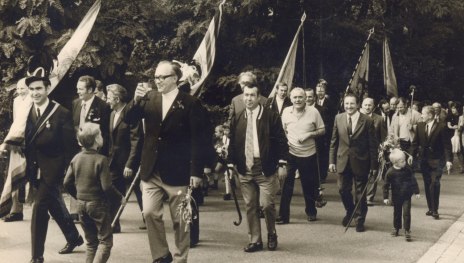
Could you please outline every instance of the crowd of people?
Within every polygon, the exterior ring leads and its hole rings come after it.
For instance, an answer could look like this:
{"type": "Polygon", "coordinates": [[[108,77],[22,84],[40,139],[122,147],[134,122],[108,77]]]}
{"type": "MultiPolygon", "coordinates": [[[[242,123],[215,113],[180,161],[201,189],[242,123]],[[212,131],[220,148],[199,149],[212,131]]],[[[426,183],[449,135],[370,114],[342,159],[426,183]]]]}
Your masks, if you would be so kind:
{"type": "MultiPolygon", "coordinates": [[[[195,203],[201,204],[209,189],[217,190],[219,181],[224,175],[225,187],[224,200],[232,200],[231,188],[239,184],[245,205],[249,239],[243,251],[249,253],[264,249],[260,216],[265,218],[268,250],[276,250],[278,246],[277,224],[288,224],[295,179],[300,178],[305,204],[305,213],[309,222],[317,221],[318,208],[324,205],[321,195],[321,184],[325,183],[328,172],[336,174],[338,189],[345,212],[340,224],[348,228],[353,222],[357,232],[363,232],[369,206],[373,205],[378,183],[382,185],[384,203],[393,205],[393,236],[398,236],[400,229],[404,228],[406,241],[411,241],[411,196],[420,197],[414,170],[422,172],[428,208],[426,215],[439,220],[440,179],[445,169],[450,170],[454,153],[459,157],[462,172],[464,172],[464,160],[461,149],[464,118],[455,102],[450,102],[444,110],[439,102],[410,105],[407,99],[395,97],[375,103],[374,99],[367,97],[362,100],[349,92],[342,99],[342,112],[338,113],[338,102],[327,96],[328,82],[320,79],[315,89],[291,87],[290,83],[277,83],[275,97],[263,97],[255,75],[248,71],[240,74],[237,81],[243,92],[232,99],[226,123],[211,123],[207,110],[198,99],[178,89],[182,73],[178,63],[162,60],[156,67],[154,78],[156,90],[146,83],[138,83],[132,100],[126,88],[118,84],[103,86],[91,76],[81,76],[75,86],[79,97],[73,102],[71,112],[47,97],[51,82],[46,74],[34,74],[18,82],[13,111],[14,119],[19,111],[27,110],[23,149],[26,159],[26,173],[34,193],[31,226],[32,262],[42,262],[50,213],[68,241],[59,254],[70,253],[84,242],[73,221],[78,220],[82,225],[87,243],[86,262],[106,262],[110,256],[114,233],[122,232],[117,213],[127,200],[125,196],[128,182],[136,180],[135,194],[141,211],[142,229],[146,229],[153,262],[187,262],[189,250],[199,242],[199,213],[195,206],[189,229],[175,213],[190,191],[195,203]],[[174,230],[174,247],[168,247],[163,216],[164,204],[168,205],[174,230]],[[63,189],[73,197],[68,211],[63,199],[63,189]],[[379,148],[384,149],[387,142],[391,144],[387,152],[381,151],[384,159],[379,161],[379,148]]],[[[13,195],[13,207],[4,222],[23,221],[22,203],[25,189],[17,189],[13,195]]],[[[15,148],[7,141],[2,144],[2,153],[15,148]]]]}

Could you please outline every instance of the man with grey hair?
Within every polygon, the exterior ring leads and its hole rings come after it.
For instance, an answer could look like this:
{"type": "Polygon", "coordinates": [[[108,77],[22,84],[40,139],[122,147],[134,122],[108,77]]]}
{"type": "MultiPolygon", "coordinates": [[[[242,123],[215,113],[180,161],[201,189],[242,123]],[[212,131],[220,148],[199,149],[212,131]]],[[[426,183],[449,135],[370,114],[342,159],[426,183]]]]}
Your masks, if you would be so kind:
{"type": "MultiPolygon", "coordinates": [[[[118,84],[107,85],[107,102],[112,110],[109,122],[109,154],[108,156],[110,172],[112,183],[120,193],[124,194],[126,190],[125,178],[130,178],[134,176],[138,169],[140,161],[141,148],[143,144],[143,134],[141,126],[139,122],[131,125],[123,121],[127,113],[127,109],[126,105],[128,100],[127,90],[122,86],[118,84]]],[[[117,212],[121,204],[119,198],[112,196],[109,201],[111,214],[113,219],[117,212]]],[[[121,231],[119,220],[117,220],[113,228],[113,233],[120,233],[121,231]]]]}
{"type": "Polygon", "coordinates": [[[325,126],[318,110],[313,107],[306,106],[306,95],[304,89],[296,87],[291,91],[290,96],[293,106],[285,108],[282,114],[282,124],[288,140],[289,150],[289,157],[287,161],[287,169],[288,175],[284,178],[279,213],[278,224],[288,224],[290,215],[290,205],[294,189],[295,173],[297,169],[300,173],[300,177],[305,203],[305,212],[308,217],[308,221],[316,221],[317,210],[315,205],[315,201],[318,197],[319,179],[317,172],[317,154],[315,138],[322,136],[325,132],[325,126]]]}

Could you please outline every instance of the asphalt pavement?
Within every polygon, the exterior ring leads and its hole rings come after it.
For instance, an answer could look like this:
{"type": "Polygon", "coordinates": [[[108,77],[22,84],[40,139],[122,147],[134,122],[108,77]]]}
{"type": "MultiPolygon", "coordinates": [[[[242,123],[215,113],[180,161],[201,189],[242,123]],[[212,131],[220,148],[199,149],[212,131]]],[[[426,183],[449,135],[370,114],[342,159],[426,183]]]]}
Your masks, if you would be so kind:
{"type": "MultiPolygon", "coordinates": [[[[421,190],[422,198],[412,200],[412,242],[406,242],[402,231],[398,237],[391,237],[393,207],[382,205],[382,194],[379,188],[376,197],[376,205],[369,208],[365,224],[366,231],[358,234],[352,226],[346,233],[341,223],[344,212],[338,193],[334,174],[329,176],[328,181],[325,185],[324,195],[328,202],[326,206],[318,210],[318,221],[308,222],[304,212],[304,201],[302,197],[300,182],[296,179],[295,194],[292,202],[290,224],[277,226],[277,231],[279,244],[276,251],[263,251],[250,254],[243,252],[243,248],[248,242],[245,214],[243,199],[239,200],[244,219],[240,227],[233,224],[238,218],[233,201],[222,201],[224,186],[221,182],[219,190],[211,191],[209,196],[205,198],[205,204],[200,207],[200,243],[189,252],[189,262],[372,262],[464,262],[464,174],[443,175],[440,205],[440,220],[424,215],[427,210],[421,174],[416,174],[421,190]]],[[[121,217],[122,233],[114,235],[114,244],[109,262],[123,263],[152,262],[146,232],[137,228],[142,224],[141,214],[133,197],[121,217]]],[[[30,229],[31,207],[25,206],[25,221],[8,223],[0,221],[0,263],[30,262],[30,229]]],[[[85,246],[76,247],[74,254],[62,255],[57,253],[65,244],[65,239],[54,221],[50,220],[44,255],[45,263],[85,262],[85,246]]],[[[165,205],[165,218],[169,244],[173,243],[172,227],[169,211],[165,205]]],[[[263,219],[263,242],[267,241],[263,219]]],[[[78,226],[79,232],[83,235],[82,228],[78,226]]]]}

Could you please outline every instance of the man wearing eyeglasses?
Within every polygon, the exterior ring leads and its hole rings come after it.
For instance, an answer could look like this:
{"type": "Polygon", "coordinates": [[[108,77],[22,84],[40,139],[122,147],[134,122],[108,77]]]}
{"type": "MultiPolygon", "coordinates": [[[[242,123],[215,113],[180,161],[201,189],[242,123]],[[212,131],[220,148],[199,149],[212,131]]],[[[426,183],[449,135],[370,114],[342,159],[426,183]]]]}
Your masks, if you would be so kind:
{"type": "Polygon", "coordinates": [[[161,61],[158,65],[155,72],[155,81],[158,91],[147,91],[143,85],[138,85],[135,91],[134,99],[127,105],[128,109],[125,119],[128,123],[133,124],[145,118],[145,132],[140,171],[143,202],[143,207],[153,262],[187,262],[190,240],[189,228],[185,228],[187,222],[183,222],[177,213],[177,209],[184,198],[189,185],[196,187],[200,186],[203,167],[201,148],[203,141],[203,123],[205,122],[201,104],[197,99],[178,90],[178,83],[182,73],[178,64],[168,61],[161,61]],[[163,203],[166,199],[172,216],[175,239],[175,245],[170,252],[166,238],[163,216],[163,203]]]}

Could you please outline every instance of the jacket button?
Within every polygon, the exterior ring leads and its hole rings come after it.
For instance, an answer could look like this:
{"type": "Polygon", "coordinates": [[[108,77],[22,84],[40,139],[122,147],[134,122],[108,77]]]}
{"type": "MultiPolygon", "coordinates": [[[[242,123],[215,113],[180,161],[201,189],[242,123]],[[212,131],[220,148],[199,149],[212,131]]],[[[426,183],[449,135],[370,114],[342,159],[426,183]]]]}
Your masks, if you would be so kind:
{"type": "Polygon", "coordinates": [[[163,139],[160,137],[158,137],[158,140],[161,141],[163,139]]]}

